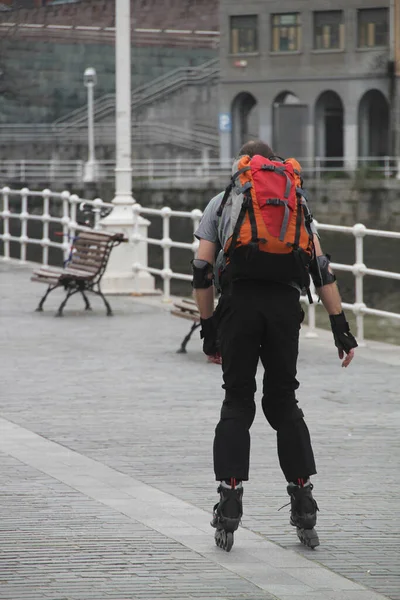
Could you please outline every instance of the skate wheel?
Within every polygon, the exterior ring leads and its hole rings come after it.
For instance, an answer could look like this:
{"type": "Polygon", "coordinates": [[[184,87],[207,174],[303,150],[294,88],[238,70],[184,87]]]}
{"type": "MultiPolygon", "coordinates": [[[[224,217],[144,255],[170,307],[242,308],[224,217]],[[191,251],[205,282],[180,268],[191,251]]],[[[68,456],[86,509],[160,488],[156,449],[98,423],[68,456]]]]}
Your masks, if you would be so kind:
{"type": "Polygon", "coordinates": [[[310,529],[304,529],[297,527],[297,534],[300,541],[306,546],[312,549],[316,548],[320,544],[317,532],[314,528],[310,529]]]}
{"type": "Polygon", "coordinates": [[[217,530],[215,533],[215,542],[218,547],[226,551],[226,552],[230,552],[231,549],[233,545],[234,539],[233,533],[231,532],[227,532],[224,530],[217,530]]]}

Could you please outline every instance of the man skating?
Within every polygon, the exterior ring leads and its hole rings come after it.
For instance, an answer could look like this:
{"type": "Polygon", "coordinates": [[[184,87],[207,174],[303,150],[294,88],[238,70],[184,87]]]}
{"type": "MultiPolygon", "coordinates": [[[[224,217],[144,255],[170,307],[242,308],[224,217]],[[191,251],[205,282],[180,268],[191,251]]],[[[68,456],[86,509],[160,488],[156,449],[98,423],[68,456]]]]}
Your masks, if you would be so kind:
{"type": "Polygon", "coordinates": [[[193,286],[201,317],[203,349],[208,356],[221,352],[225,396],[214,438],[214,469],[221,500],[215,505],[212,524],[216,529],[216,543],[229,552],[242,515],[243,482],[249,479],[250,430],[255,414],[256,370],[260,359],[264,369],[262,408],[269,423],[277,431],[277,448],[280,465],[287,482],[287,489],[291,502],[291,524],[296,526],[299,538],[304,544],[313,548],[319,544],[315,528],[318,507],[313,497],[310,477],[317,472],[309,432],[294,392],[299,386],[296,376],[300,325],[304,315],[299,302],[300,292],[308,287],[308,273],[312,277],[319,296],[329,316],[336,346],[344,368],[352,361],[357,343],[351,333],[342,309],[341,298],[327,256],[323,254],[307,205],[302,193],[297,162],[277,159],[268,145],[260,141],[252,141],[243,146],[234,165],[232,183],[227,190],[210,200],[195,235],[200,241],[196,258],[193,262],[193,286]],[[214,314],[214,275],[217,269],[221,297],[214,314]]]}

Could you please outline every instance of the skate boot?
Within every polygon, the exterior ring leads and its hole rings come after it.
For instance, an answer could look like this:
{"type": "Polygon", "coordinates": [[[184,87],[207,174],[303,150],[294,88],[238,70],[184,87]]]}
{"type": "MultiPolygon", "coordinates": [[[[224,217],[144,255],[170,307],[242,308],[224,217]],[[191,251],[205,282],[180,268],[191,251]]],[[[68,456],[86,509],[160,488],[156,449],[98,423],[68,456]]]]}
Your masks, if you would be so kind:
{"type": "Polygon", "coordinates": [[[318,507],[316,502],[312,495],[313,484],[307,483],[303,486],[290,483],[287,487],[287,491],[291,498],[291,508],[290,525],[297,527],[297,534],[299,539],[304,545],[313,549],[319,545],[319,539],[317,533],[314,528],[316,524],[318,507]]]}
{"type": "Polygon", "coordinates": [[[220,494],[220,501],[214,506],[213,517],[211,524],[216,530],[215,535],[215,541],[217,546],[228,552],[231,550],[234,540],[234,532],[239,526],[242,515],[242,500],[243,490],[242,483],[237,483],[233,478],[230,485],[223,481],[217,490],[220,494]]]}

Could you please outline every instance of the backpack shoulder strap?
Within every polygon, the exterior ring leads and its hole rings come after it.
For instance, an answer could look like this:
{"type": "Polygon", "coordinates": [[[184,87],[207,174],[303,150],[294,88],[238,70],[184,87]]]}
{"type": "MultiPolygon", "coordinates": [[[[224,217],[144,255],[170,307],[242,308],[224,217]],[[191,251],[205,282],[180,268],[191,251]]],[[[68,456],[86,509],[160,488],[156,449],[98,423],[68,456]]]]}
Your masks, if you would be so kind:
{"type": "Polygon", "coordinates": [[[217,212],[217,217],[221,217],[222,215],[223,210],[226,204],[233,187],[233,182],[232,182],[226,187],[225,192],[217,212]]]}
{"type": "MultiPolygon", "coordinates": [[[[223,197],[219,208],[217,212],[217,217],[221,217],[224,208],[233,189],[235,187],[237,178],[243,173],[251,169],[250,165],[246,165],[235,172],[231,177],[231,181],[225,190],[224,196],[223,197]]],[[[240,189],[238,193],[245,191],[240,189]]]]}
{"type": "Polygon", "coordinates": [[[241,227],[245,217],[247,211],[249,207],[249,200],[246,194],[243,196],[243,200],[238,217],[233,230],[231,241],[228,251],[226,254],[229,258],[232,256],[234,249],[235,251],[237,241],[241,227]]]}

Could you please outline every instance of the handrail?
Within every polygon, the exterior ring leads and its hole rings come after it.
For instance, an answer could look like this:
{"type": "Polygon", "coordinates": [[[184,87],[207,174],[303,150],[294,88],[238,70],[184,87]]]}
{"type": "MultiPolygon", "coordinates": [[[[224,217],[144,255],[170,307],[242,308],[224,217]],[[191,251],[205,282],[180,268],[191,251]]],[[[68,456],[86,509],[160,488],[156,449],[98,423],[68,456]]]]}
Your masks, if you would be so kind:
{"type": "MultiPolygon", "coordinates": [[[[133,175],[147,181],[160,180],[181,184],[196,180],[212,180],[223,186],[231,174],[232,159],[219,160],[205,156],[197,159],[188,157],[173,159],[135,159],[132,163],[133,175]]],[[[85,161],[81,160],[0,160],[0,185],[10,180],[30,183],[39,182],[52,182],[77,183],[83,181],[85,161]]],[[[339,159],[319,157],[299,159],[305,175],[318,181],[325,176],[329,177],[332,172],[336,175],[374,177],[379,176],[390,181],[397,175],[397,158],[388,157],[357,157],[351,167],[346,165],[337,166],[339,159]]],[[[194,131],[163,123],[153,122],[134,128],[133,143],[141,145],[146,142],[160,142],[179,145],[183,151],[189,149],[198,154],[200,149],[206,147],[216,152],[218,145],[218,138],[201,129],[194,131]]],[[[102,181],[112,181],[115,176],[115,161],[97,161],[99,175],[102,181]]],[[[114,132],[110,127],[104,127],[103,133],[109,142],[114,132]]],[[[3,140],[0,126],[0,140],[3,140]]]]}
{"type": "MultiPolygon", "coordinates": [[[[132,137],[133,145],[142,145],[144,141],[149,141],[179,145],[183,143],[191,149],[198,150],[199,145],[207,145],[216,150],[219,146],[219,139],[216,127],[213,133],[202,128],[200,123],[190,129],[155,121],[142,121],[132,123],[132,137]]],[[[42,141],[50,143],[56,139],[61,139],[65,143],[69,142],[87,144],[87,126],[69,125],[63,128],[49,124],[26,125],[18,124],[0,126],[0,141],[4,143],[17,141],[22,142],[33,141],[37,142],[42,141]]],[[[97,144],[115,144],[115,123],[99,123],[94,126],[94,135],[97,144]]]]}
{"type": "MultiPolygon", "coordinates": [[[[219,73],[219,59],[212,59],[196,67],[179,67],[169,72],[158,77],[153,80],[134,89],[131,98],[131,106],[132,110],[140,108],[143,103],[147,103],[159,97],[164,93],[169,93],[188,83],[202,83],[204,79],[208,79],[219,73]]],[[[94,118],[102,118],[115,110],[115,94],[107,93],[94,102],[94,118]]],[[[54,121],[53,125],[60,125],[67,124],[74,125],[85,124],[87,120],[87,107],[83,106],[54,121]]]]}
{"type": "MultiPolygon", "coordinates": [[[[77,209],[82,203],[93,207],[94,217],[94,228],[101,228],[101,214],[104,209],[110,210],[114,206],[99,199],[91,200],[83,200],[67,191],[55,193],[47,189],[40,192],[26,189],[15,190],[5,187],[0,190],[0,216],[3,221],[3,231],[0,235],[0,239],[3,243],[3,259],[11,259],[11,242],[20,243],[19,261],[27,261],[27,244],[35,244],[42,247],[42,263],[48,265],[49,248],[57,248],[62,252],[64,257],[68,256],[71,241],[77,230],[89,229],[77,223],[77,209]],[[39,240],[28,236],[28,221],[40,221],[43,225],[43,234],[39,240]],[[49,223],[58,223],[62,231],[62,240],[58,242],[50,239],[49,223]],[[21,224],[21,235],[11,235],[9,222],[14,219],[19,220],[21,224]],[[30,212],[30,202],[35,198],[41,200],[41,206],[30,212]],[[11,201],[12,197],[16,197],[20,206],[16,208],[11,201]]],[[[187,242],[173,241],[170,236],[170,218],[186,218],[192,222],[192,233],[196,229],[202,216],[202,211],[196,209],[189,211],[180,211],[165,207],[159,209],[143,207],[136,202],[132,207],[135,218],[130,240],[133,245],[141,244],[155,245],[163,249],[163,268],[159,269],[146,264],[134,263],[133,268],[134,272],[145,272],[158,275],[163,279],[163,294],[166,301],[170,300],[170,283],[172,279],[190,281],[193,277],[188,273],[180,273],[173,270],[171,262],[171,248],[187,249],[192,255],[197,250],[198,242],[191,233],[187,242]],[[160,240],[143,235],[143,225],[139,228],[139,216],[158,216],[162,218],[163,232],[160,240]]],[[[400,320],[400,314],[367,307],[364,301],[363,278],[367,275],[400,281],[400,273],[381,270],[367,267],[364,262],[364,237],[370,236],[396,239],[400,240],[400,232],[387,231],[370,229],[359,223],[352,227],[317,223],[318,231],[333,231],[355,236],[355,264],[331,263],[334,270],[352,273],[355,279],[355,302],[352,304],[344,302],[343,307],[352,311],[356,317],[356,333],[359,344],[364,344],[364,315],[371,315],[400,320]]],[[[308,337],[316,337],[315,318],[316,304],[309,305],[306,296],[300,300],[308,306],[308,337]]]]}

